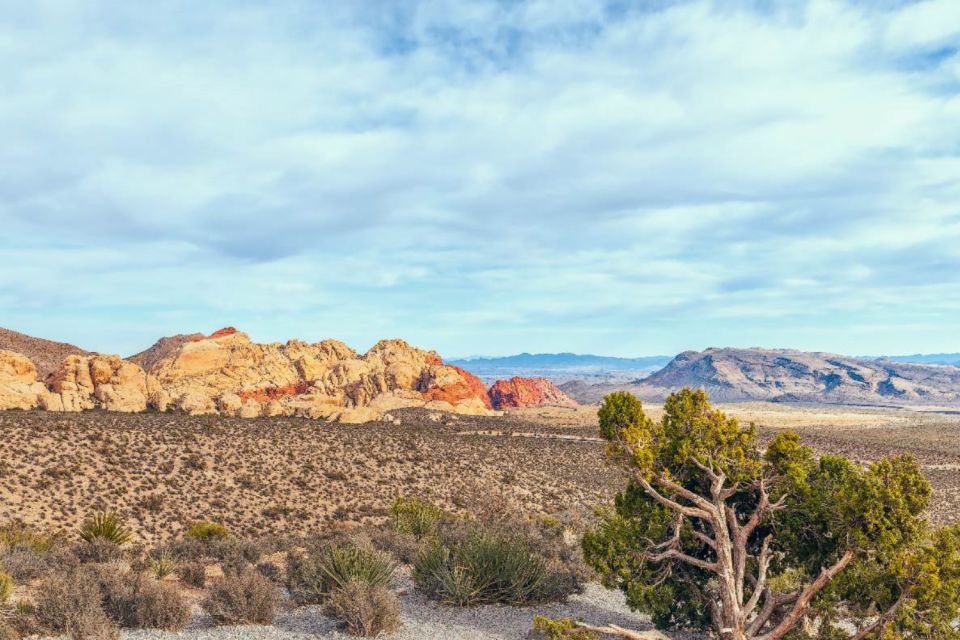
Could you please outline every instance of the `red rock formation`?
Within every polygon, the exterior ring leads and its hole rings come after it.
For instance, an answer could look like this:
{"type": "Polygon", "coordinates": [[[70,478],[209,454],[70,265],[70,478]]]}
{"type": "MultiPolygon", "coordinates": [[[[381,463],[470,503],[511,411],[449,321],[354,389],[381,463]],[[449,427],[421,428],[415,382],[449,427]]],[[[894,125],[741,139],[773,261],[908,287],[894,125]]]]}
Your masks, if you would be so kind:
{"type": "Polygon", "coordinates": [[[305,381],[297,383],[277,387],[267,387],[253,390],[241,391],[238,394],[242,401],[253,400],[261,404],[274,400],[278,400],[285,397],[299,395],[306,393],[312,385],[311,382],[305,381]]]}
{"type": "Polygon", "coordinates": [[[577,406],[576,402],[565,394],[549,380],[542,378],[528,378],[514,377],[509,380],[499,380],[490,388],[489,393],[493,408],[501,409],[548,405],[567,406],[577,406]]]}
{"type": "Polygon", "coordinates": [[[432,401],[444,401],[454,405],[464,400],[475,398],[481,399],[487,408],[492,408],[490,397],[483,382],[474,375],[461,368],[454,365],[443,365],[454,369],[463,379],[454,383],[435,387],[422,393],[425,400],[432,401]]]}
{"type": "Polygon", "coordinates": [[[237,329],[233,327],[224,327],[214,332],[208,336],[198,335],[190,337],[190,340],[194,342],[207,339],[214,339],[231,335],[238,333],[237,329]]]}

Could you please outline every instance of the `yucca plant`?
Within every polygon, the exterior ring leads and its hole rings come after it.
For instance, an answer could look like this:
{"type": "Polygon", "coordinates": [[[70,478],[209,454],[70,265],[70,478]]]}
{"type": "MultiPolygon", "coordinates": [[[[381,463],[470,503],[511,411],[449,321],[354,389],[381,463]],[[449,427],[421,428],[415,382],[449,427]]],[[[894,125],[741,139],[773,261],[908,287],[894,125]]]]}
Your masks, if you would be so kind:
{"type": "Polygon", "coordinates": [[[86,542],[90,543],[100,540],[104,540],[121,546],[131,539],[132,534],[125,526],[121,517],[113,511],[97,511],[80,527],[80,537],[86,542]]]}
{"type": "Polygon", "coordinates": [[[344,588],[350,582],[360,582],[380,587],[389,587],[397,564],[388,553],[378,550],[367,544],[348,541],[315,550],[305,554],[299,553],[289,553],[287,562],[288,588],[301,603],[322,603],[333,590],[344,588]]]}
{"type": "Polygon", "coordinates": [[[149,566],[152,573],[157,579],[161,580],[175,571],[177,565],[172,555],[167,551],[163,551],[158,554],[150,558],[149,566]]]}

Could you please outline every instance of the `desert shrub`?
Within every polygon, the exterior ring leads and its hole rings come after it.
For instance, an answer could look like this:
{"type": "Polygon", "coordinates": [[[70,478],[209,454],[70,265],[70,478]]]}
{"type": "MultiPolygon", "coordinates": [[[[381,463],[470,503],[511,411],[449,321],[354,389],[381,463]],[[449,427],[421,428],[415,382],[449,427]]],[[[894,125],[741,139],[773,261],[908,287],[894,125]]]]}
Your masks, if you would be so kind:
{"type": "Polygon", "coordinates": [[[13,627],[8,624],[5,620],[0,619],[0,640],[19,640],[19,635],[13,627]]]}
{"type": "Polygon", "coordinates": [[[533,626],[534,630],[538,637],[548,640],[599,640],[599,635],[595,632],[584,629],[578,627],[573,620],[568,618],[560,619],[552,619],[539,615],[534,617],[533,626]]]}
{"type": "Polygon", "coordinates": [[[9,600],[13,590],[14,582],[13,577],[7,572],[0,570],[0,606],[5,605],[9,600]]]}
{"type": "Polygon", "coordinates": [[[397,564],[388,553],[377,549],[366,539],[359,538],[354,540],[334,540],[304,553],[288,553],[287,566],[288,588],[301,603],[318,603],[323,601],[328,593],[334,589],[343,587],[352,582],[362,582],[375,586],[388,587],[397,564]]]}
{"type": "Polygon", "coordinates": [[[346,631],[352,635],[364,637],[375,637],[383,633],[391,633],[399,627],[400,619],[400,603],[397,596],[382,586],[375,585],[365,582],[352,582],[331,592],[325,606],[325,612],[343,623],[346,631]]]}
{"type": "Polygon", "coordinates": [[[431,504],[416,498],[398,498],[391,507],[391,520],[394,530],[402,534],[409,534],[420,540],[433,535],[439,522],[445,517],[445,511],[431,504]]]}
{"type": "Polygon", "coordinates": [[[203,521],[192,522],[184,534],[185,538],[203,541],[221,540],[229,537],[229,532],[226,526],[221,524],[203,521]]]}
{"type": "Polygon", "coordinates": [[[521,605],[562,599],[577,589],[576,580],[568,580],[565,572],[554,567],[542,554],[538,553],[524,537],[480,525],[467,525],[466,529],[455,529],[424,549],[413,564],[413,575],[416,587],[429,597],[458,606],[499,603],[521,605]]]}
{"type": "Polygon", "coordinates": [[[268,624],[273,621],[280,599],[279,590],[272,582],[254,570],[249,569],[241,573],[227,573],[212,584],[202,606],[218,624],[268,624]]]}
{"type": "Polygon", "coordinates": [[[51,551],[56,541],[54,537],[40,534],[21,523],[8,523],[0,528],[0,546],[9,549],[21,549],[26,548],[38,553],[46,553],[51,551]]]}
{"type": "Polygon", "coordinates": [[[62,574],[50,575],[37,591],[35,616],[40,625],[51,632],[68,635],[74,640],[113,640],[119,637],[118,628],[107,616],[101,604],[101,594],[97,578],[89,567],[75,567],[62,574]]]}
{"type": "Polygon", "coordinates": [[[203,588],[206,581],[206,565],[201,561],[189,561],[180,564],[177,570],[177,574],[184,583],[197,588],[203,588]]]}
{"type": "Polygon", "coordinates": [[[173,586],[127,569],[121,565],[111,564],[91,568],[101,594],[101,606],[108,617],[121,627],[130,628],[152,628],[172,630],[182,629],[189,620],[190,614],[189,607],[173,586]]]}
{"type": "Polygon", "coordinates": [[[401,562],[411,565],[424,546],[424,542],[411,534],[399,532],[391,526],[378,529],[372,532],[371,539],[376,547],[389,553],[401,562]]]}
{"type": "Polygon", "coordinates": [[[219,562],[225,571],[241,572],[251,565],[255,564],[267,551],[267,545],[259,540],[241,540],[233,538],[226,539],[213,539],[209,542],[205,543],[208,547],[207,555],[219,562]]]}
{"type": "Polygon", "coordinates": [[[255,565],[256,570],[262,575],[272,581],[279,584],[283,583],[283,573],[278,565],[270,561],[264,561],[255,565]]]}
{"type": "Polygon", "coordinates": [[[90,543],[103,540],[113,543],[119,546],[124,544],[130,540],[132,534],[125,526],[119,515],[110,511],[100,511],[95,513],[83,523],[80,529],[80,536],[83,541],[90,543]]]}
{"type": "Polygon", "coordinates": [[[167,550],[161,550],[149,558],[149,568],[154,577],[158,579],[162,579],[173,573],[176,567],[176,563],[172,555],[167,550]]]}
{"type": "Polygon", "coordinates": [[[119,562],[125,558],[124,550],[114,541],[104,538],[95,538],[90,541],[82,543],[73,548],[73,555],[82,563],[94,563],[101,564],[113,562],[119,562]]]}

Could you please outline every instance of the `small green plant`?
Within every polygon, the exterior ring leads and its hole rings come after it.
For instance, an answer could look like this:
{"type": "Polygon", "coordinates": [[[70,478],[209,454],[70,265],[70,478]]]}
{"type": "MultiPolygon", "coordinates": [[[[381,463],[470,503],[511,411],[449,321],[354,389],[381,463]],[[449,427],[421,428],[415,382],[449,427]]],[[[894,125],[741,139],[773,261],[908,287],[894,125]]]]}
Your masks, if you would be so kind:
{"type": "Polygon", "coordinates": [[[579,627],[572,619],[567,618],[561,619],[551,619],[540,615],[534,617],[533,623],[534,631],[547,640],[599,640],[599,634],[579,627]]]}
{"type": "Polygon", "coordinates": [[[229,532],[226,526],[221,524],[203,521],[197,521],[190,525],[184,534],[186,538],[202,541],[209,541],[225,539],[229,537],[229,532]]]}
{"type": "Polygon", "coordinates": [[[80,537],[86,542],[90,543],[100,540],[104,540],[121,546],[131,539],[132,534],[125,526],[119,515],[110,511],[97,511],[80,527],[80,537]]]}
{"type": "Polygon", "coordinates": [[[14,584],[13,578],[10,574],[0,570],[0,606],[4,606],[8,601],[12,593],[14,584]]]}
{"type": "Polygon", "coordinates": [[[445,512],[438,507],[416,498],[398,498],[394,503],[391,509],[391,516],[394,529],[399,533],[412,535],[421,540],[434,534],[439,523],[445,517],[445,512]]]}

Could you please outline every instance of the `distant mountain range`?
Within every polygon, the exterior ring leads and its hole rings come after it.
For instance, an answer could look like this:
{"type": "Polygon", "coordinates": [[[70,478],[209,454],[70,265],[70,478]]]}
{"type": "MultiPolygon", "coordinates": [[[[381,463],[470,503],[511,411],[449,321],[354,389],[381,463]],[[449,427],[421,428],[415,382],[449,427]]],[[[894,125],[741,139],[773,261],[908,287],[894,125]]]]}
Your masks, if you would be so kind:
{"type": "Polygon", "coordinates": [[[881,360],[888,360],[898,362],[916,363],[925,364],[938,364],[960,366],[960,353],[942,353],[938,354],[920,354],[896,356],[887,356],[871,357],[868,359],[881,360]]]}
{"type": "Polygon", "coordinates": [[[780,349],[742,349],[726,348],[683,352],[662,369],[641,380],[626,384],[586,384],[582,381],[574,381],[561,385],[561,389],[581,402],[595,402],[612,390],[626,389],[645,399],[657,400],[682,387],[703,388],[716,402],[761,401],[886,405],[935,404],[960,404],[960,367],[949,365],[903,362],[888,358],[882,359],[856,358],[834,354],[780,349]]]}
{"type": "Polygon", "coordinates": [[[642,378],[670,363],[671,356],[653,356],[633,358],[625,358],[573,353],[544,353],[540,354],[523,353],[515,355],[502,357],[474,357],[448,361],[465,369],[485,380],[497,379],[516,375],[525,377],[536,376],[548,378],[555,381],[583,380],[602,381],[627,381],[642,378]]]}

